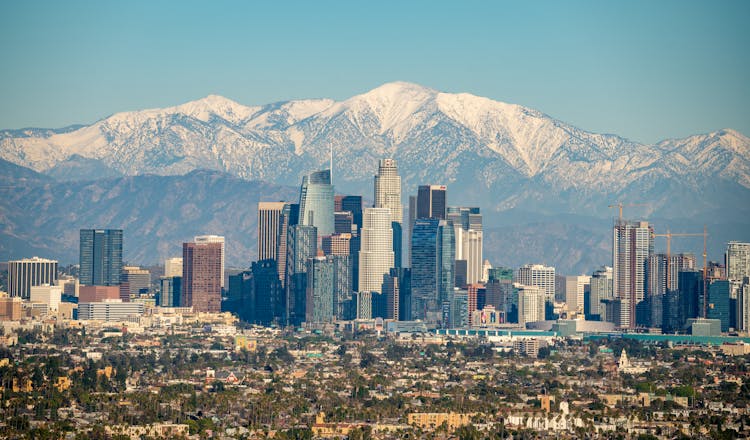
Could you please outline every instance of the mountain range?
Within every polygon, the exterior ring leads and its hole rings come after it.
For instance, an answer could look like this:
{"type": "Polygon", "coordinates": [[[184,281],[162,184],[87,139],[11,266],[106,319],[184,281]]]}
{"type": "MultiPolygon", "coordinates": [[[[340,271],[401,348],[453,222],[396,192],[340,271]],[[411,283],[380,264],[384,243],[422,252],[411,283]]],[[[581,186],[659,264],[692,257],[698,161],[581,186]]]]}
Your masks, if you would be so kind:
{"type": "MultiPolygon", "coordinates": [[[[416,193],[417,184],[447,184],[449,205],[481,205],[485,217],[486,235],[485,255],[494,263],[516,266],[530,261],[553,264],[566,273],[586,272],[609,261],[610,224],[617,212],[607,207],[619,201],[645,205],[625,208],[625,217],[653,220],[659,232],[695,232],[708,224],[711,257],[717,258],[728,239],[750,240],[750,139],[731,128],[647,145],[613,135],[587,132],[529,108],[467,94],[444,93],[415,84],[396,81],[340,102],[328,99],[299,100],[249,107],[215,95],[174,107],[119,113],[91,124],[55,129],[0,130],[0,159],[27,169],[8,171],[10,177],[34,171],[32,182],[13,184],[31,192],[24,197],[48,197],[49,204],[6,198],[2,203],[5,222],[14,209],[29,216],[62,215],[48,210],[56,208],[60,196],[69,210],[87,213],[59,224],[72,230],[63,232],[51,224],[25,229],[16,223],[7,223],[1,232],[3,257],[21,257],[22,242],[52,242],[48,252],[75,261],[78,227],[127,227],[138,233],[125,257],[149,264],[173,253],[188,231],[229,235],[232,228],[242,231],[242,243],[227,251],[230,263],[245,264],[254,257],[255,205],[258,200],[294,200],[302,175],[328,166],[332,153],[334,183],[338,193],[361,194],[371,201],[373,177],[380,157],[397,158],[404,196],[416,193]],[[191,202],[197,209],[214,212],[214,217],[198,216],[171,222],[158,210],[161,202],[164,209],[181,210],[191,202]],[[111,198],[126,209],[75,194],[93,194],[95,186],[102,193],[118,192],[111,198]],[[179,188],[181,198],[165,199],[169,194],[147,185],[179,188]],[[222,190],[205,193],[213,180],[225,182],[222,190]]],[[[696,244],[685,238],[686,251],[700,252],[696,244]]]]}

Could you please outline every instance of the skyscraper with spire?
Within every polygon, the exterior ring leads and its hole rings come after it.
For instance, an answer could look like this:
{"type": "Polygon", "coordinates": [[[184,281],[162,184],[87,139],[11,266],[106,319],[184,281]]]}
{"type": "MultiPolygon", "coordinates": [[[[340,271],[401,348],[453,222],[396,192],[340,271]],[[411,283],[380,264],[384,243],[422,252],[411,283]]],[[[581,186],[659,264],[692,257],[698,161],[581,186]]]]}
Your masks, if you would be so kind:
{"type": "Polygon", "coordinates": [[[334,210],[334,190],[331,181],[331,174],[330,170],[322,170],[310,174],[303,177],[300,194],[299,224],[307,226],[315,226],[319,237],[335,233],[334,210]]]}

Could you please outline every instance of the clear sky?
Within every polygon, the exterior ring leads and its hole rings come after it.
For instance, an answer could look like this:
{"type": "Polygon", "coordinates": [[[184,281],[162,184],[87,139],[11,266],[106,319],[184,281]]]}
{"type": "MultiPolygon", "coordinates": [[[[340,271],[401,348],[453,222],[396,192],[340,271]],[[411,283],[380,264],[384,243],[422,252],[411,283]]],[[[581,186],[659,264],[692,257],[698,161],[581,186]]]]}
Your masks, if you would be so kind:
{"type": "Polygon", "coordinates": [[[447,92],[465,92],[528,106],[589,131],[615,133],[644,143],[731,127],[750,136],[750,1],[692,1],[680,0],[618,1],[298,1],[56,1],[0,1],[0,128],[53,127],[92,122],[116,112],[174,105],[216,93],[250,106],[292,99],[325,97],[343,99],[395,80],[414,82],[447,92]]]}

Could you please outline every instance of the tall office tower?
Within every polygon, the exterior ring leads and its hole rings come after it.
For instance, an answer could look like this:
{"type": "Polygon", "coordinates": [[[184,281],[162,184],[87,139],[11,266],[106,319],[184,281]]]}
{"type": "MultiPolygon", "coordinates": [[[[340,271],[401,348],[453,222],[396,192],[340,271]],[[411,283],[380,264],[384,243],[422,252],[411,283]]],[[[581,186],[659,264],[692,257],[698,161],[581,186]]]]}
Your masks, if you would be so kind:
{"type": "Polygon", "coordinates": [[[478,207],[447,207],[447,219],[453,223],[456,239],[456,260],[466,260],[465,284],[470,284],[477,283],[483,279],[483,264],[482,247],[483,243],[482,230],[482,216],[478,207]]]}
{"type": "Polygon", "coordinates": [[[182,270],[183,262],[182,257],[175,257],[171,258],[167,258],[165,261],[164,277],[182,277],[182,270]]]}
{"type": "Polygon", "coordinates": [[[645,299],[646,285],[646,271],[648,258],[653,252],[653,228],[646,222],[633,222],[618,220],[613,229],[613,285],[615,297],[621,300],[620,308],[621,314],[620,323],[622,327],[633,329],[636,325],[636,305],[645,299]]]}
{"type": "Polygon", "coordinates": [[[353,220],[352,235],[350,243],[350,252],[352,268],[351,277],[352,275],[352,291],[357,290],[359,285],[359,253],[361,245],[361,230],[363,226],[363,219],[362,196],[346,195],[348,196],[336,196],[335,201],[335,207],[336,211],[348,211],[352,213],[353,220]]]}
{"type": "Polygon", "coordinates": [[[350,244],[352,237],[352,233],[339,233],[322,237],[322,249],[325,255],[341,255],[350,256],[350,244]]]}
{"type": "Polygon", "coordinates": [[[53,285],[57,283],[58,277],[57,271],[59,263],[55,260],[50,260],[36,257],[30,259],[14,260],[8,262],[8,292],[10,297],[19,297],[25,299],[30,299],[31,286],[39,286],[45,284],[53,285]]]}
{"type": "Polygon", "coordinates": [[[363,226],[361,232],[361,246],[359,258],[359,284],[358,291],[381,292],[383,276],[389,273],[390,269],[394,267],[394,255],[392,241],[392,233],[390,216],[392,211],[388,208],[365,208],[363,215],[363,226]]]}
{"type": "Polygon", "coordinates": [[[386,319],[401,320],[400,315],[400,291],[399,287],[400,281],[400,270],[397,268],[393,268],[383,277],[382,292],[386,297],[386,319]]]}
{"type": "Polygon", "coordinates": [[[727,279],[734,281],[741,281],[746,277],[750,277],[750,243],[739,242],[735,241],[730,241],[727,246],[727,250],[725,255],[727,275],[727,279]]]}
{"type": "Polygon", "coordinates": [[[407,250],[406,260],[405,260],[408,267],[411,267],[411,250],[412,232],[415,221],[417,217],[417,196],[409,196],[408,216],[407,233],[407,241],[406,252],[407,250]]]}
{"type": "Polygon", "coordinates": [[[330,170],[321,170],[323,171],[314,172],[303,177],[300,193],[300,213],[299,224],[309,226],[313,226],[317,228],[319,236],[331,235],[335,232],[334,223],[334,189],[331,183],[330,170]]]}
{"type": "Polygon", "coordinates": [[[195,312],[221,312],[221,298],[222,290],[221,281],[223,277],[222,264],[223,258],[223,242],[212,241],[193,242],[183,243],[183,273],[181,307],[192,307],[195,312]]]}
{"type": "Polygon", "coordinates": [[[542,287],[517,284],[515,286],[518,290],[518,323],[524,326],[530,322],[541,321],[545,319],[545,306],[547,301],[548,295],[542,287]]]}
{"type": "Polygon", "coordinates": [[[222,312],[230,312],[237,315],[240,320],[251,323],[255,321],[255,296],[254,281],[252,271],[247,270],[234,274],[228,276],[228,287],[226,292],[226,296],[222,299],[222,312]]]}
{"type": "Polygon", "coordinates": [[[445,304],[449,305],[455,284],[455,239],[452,226],[448,222],[434,218],[415,219],[411,245],[412,264],[411,273],[411,318],[426,320],[433,322],[442,322],[441,313],[445,304]]]}
{"type": "Polygon", "coordinates": [[[702,299],[703,282],[701,272],[694,270],[685,270],[678,273],[678,283],[679,289],[676,291],[670,291],[663,295],[663,308],[662,329],[664,333],[684,332],[687,324],[687,320],[691,318],[701,317],[703,308],[702,299]]]}
{"type": "MultiPolygon", "coordinates": [[[[730,325],[730,285],[729,280],[723,279],[713,279],[708,281],[708,297],[705,298],[706,304],[706,318],[711,319],[716,319],[721,321],[721,332],[728,332],[730,325]]],[[[698,302],[702,305],[704,300],[703,295],[701,294],[698,302]]]]}
{"type": "Polygon", "coordinates": [[[258,261],[263,260],[272,259],[277,260],[278,245],[280,221],[285,204],[285,202],[258,202],[258,209],[257,233],[258,243],[258,261]]]}
{"type": "Polygon", "coordinates": [[[393,159],[381,159],[379,162],[378,174],[374,177],[374,192],[375,208],[388,208],[391,212],[391,221],[401,223],[402,219],[401,186],[401,179],[398,173],[397,162],[393,159]]]}
{"type": "Polygon", "coordinates": [[[566,298],[565,300],[568,311],[580,314],[584,314],[584,294],[586,290],[586,286],[589,286],[591,281],[591,276],[581,275],[577,276],[565,276],[566,286],[565,290],[566,294],[566,298]]]}
{"type": "Polygon", "coordinates": [[[277,271],[277,263],[275,259],[266,259],[251,263],[251,271],[253,279],[254,301],[254,322],[265,325],[270,325],[276,317],[281,317],[282,311],[282,292],[281,282],[278,278],[277,271]]]}
{"type": "Polygon", "coordinates": [[[285,284],[287,249],[287,242],[288,228],[298,224],[299,212],[299,204],[286,203],[283,208],[280,216],[279,225],[279,229],[277,245],[277,266],[279,279],[281,280],[283,287],[285,284]]]}
{"type": "Polygon", "coordinates": [[[221,246],[220,285],[223,289],[225,286],[225,237],[216,235],[204,235],[200,236],[194,236],[194,243],[219,243],[221,246]]]}
{"type": "Polygon", "coordinates": [[[352,299],[352,287],[351,274],[352,270],[351,265],[351,255],[337,255],[326,255],[327,260],[333,265],[333,312],[336,319],[348,319],[347,310],[347,305],[352,299]]]}
{"type": "Polygon", "coordinates": [[[462,233],[462,258],[467,261],[467,284],[472,284],[480,282],[483,277],[483,269],[482,265],[483,259],[483,231],[471,229],[462,233]]]}
{"type": "Polygon", "coordinates": [[[332,261],[328,260],[324,255],[307,259],[306,307],[305,320],[308,323],[320,324],[333,321],[334,315],[333,307],[334,303],[333,293],[334,287],[334,273],[332,261]]]}
{"type": "Polygon", "coordinates": [[[605,310],[605,304],[601,301],[613,299],[612,267],[604,266],[594,271],[590,281],[590,307],[586,312],[586,320],[604,320],[605,310]]]}
{"type": "Polygon", "coordinates": [[[307,259],[317,256],[317,229],[313,226],[297,224],[288,228],[287,237],[287,249],[284,304],[282,321],[287,325],[299,325],[305,319],[306,307],[307,259]]]}
{"type": "Polygon", "coordinates": [[[244,322],[268,325],[281,313],[280,307],[281,295],[281,284],[277,274],[276,261],[272,258],[251,263],[251,269],[229,276],[228,293],[226,300],[222,304],[222,310],[236,313],[244,322]]]}
{"type": "Polygon", "coordinates": [[[501,322],[517,322],[518,308],[517,291],[514,287],[513,282],[513,273],[512,269],[498,268],[492,268],[504,270],[503,272],[490,275],[489,279],[485,286],[485,305],[492,305],[501,316],[501,322]]]}
{"type": "Polygon", "coordinates": [[[418,187],[416,218],[431,218],[446,219],[447,200],[446,193],[448,188],[444,185],[422,185],[418,187]]]}
{"type": "MultiPolygon", "coordinates": [[[[164,307],[180,307],[182,276],[165,276],[160,278],[160,287],[159,306],[164,307]]],[[[180,268],[180,273],[182,272],[180,268]]]]}
{"type": "Polygon", "coordinates": [[[353,224],[357,226],[357,231],[363,226],[363,218],[362,197],[358,195],[345,195],[343,196],[335,196],[335,211],[340,212],[347,211],[352,213],[353,220],[353,224]]]}
{"type": "Polygon", "coordinates": [[[356,228],[354,228],[354,224],[353,213],[349,211],[338,211],[334,213],[334,228],[336,234],[341,234],[345,233],[350,234],[354,231],[356,234],[356,228]]]}
{"type": "Polygon", "coordinates": [[[142,293],[147,293],[151,288],[151,274],[149,270],[134,266],[124,266],[121,275],[121,284],[127,284],[129,288],[128,295],[128,301],[131,296],[136,296],[142,293]]]}
{"type": "Polygon", "coordinates": [[[553,304],[555,295],[555,269],[556,268],[539,264],[526,264],[518,269],[516,278],[516,282],[528,286],[537,286],[542,288],[546,296],[545,301],[553,304]]]}
{"type": "Polygon", "coordinates": [[[122,266],[123,231],[119,229],[80,229],[80,270],[79,275],[80,283],[84,285],[91,285],[112,286],[119,285],[122,266]]]}

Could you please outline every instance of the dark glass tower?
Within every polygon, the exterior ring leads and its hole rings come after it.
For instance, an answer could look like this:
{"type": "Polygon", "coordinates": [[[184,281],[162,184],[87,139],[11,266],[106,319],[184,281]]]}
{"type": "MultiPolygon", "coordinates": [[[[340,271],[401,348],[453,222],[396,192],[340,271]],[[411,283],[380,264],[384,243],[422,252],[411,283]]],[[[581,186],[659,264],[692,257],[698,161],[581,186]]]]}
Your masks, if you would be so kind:
{"type": "Polygon", "coordinates": [[[411,306],[412,319],[420,319],[435,322],[441,322],[440,313],[444,304],[450,304],[455,284],[455,239],[452,225],[446,221],[435,218],[415,219],[411,245],[412,264],[411,271],[411,306]]]}
{"type": "Polygon", "coordinates": [[[123,233],[122,229],[80,229],[80,283],[84,285],[114,286],[120,284],[120,276],[122,268],[122,255],[123,233]]]}

